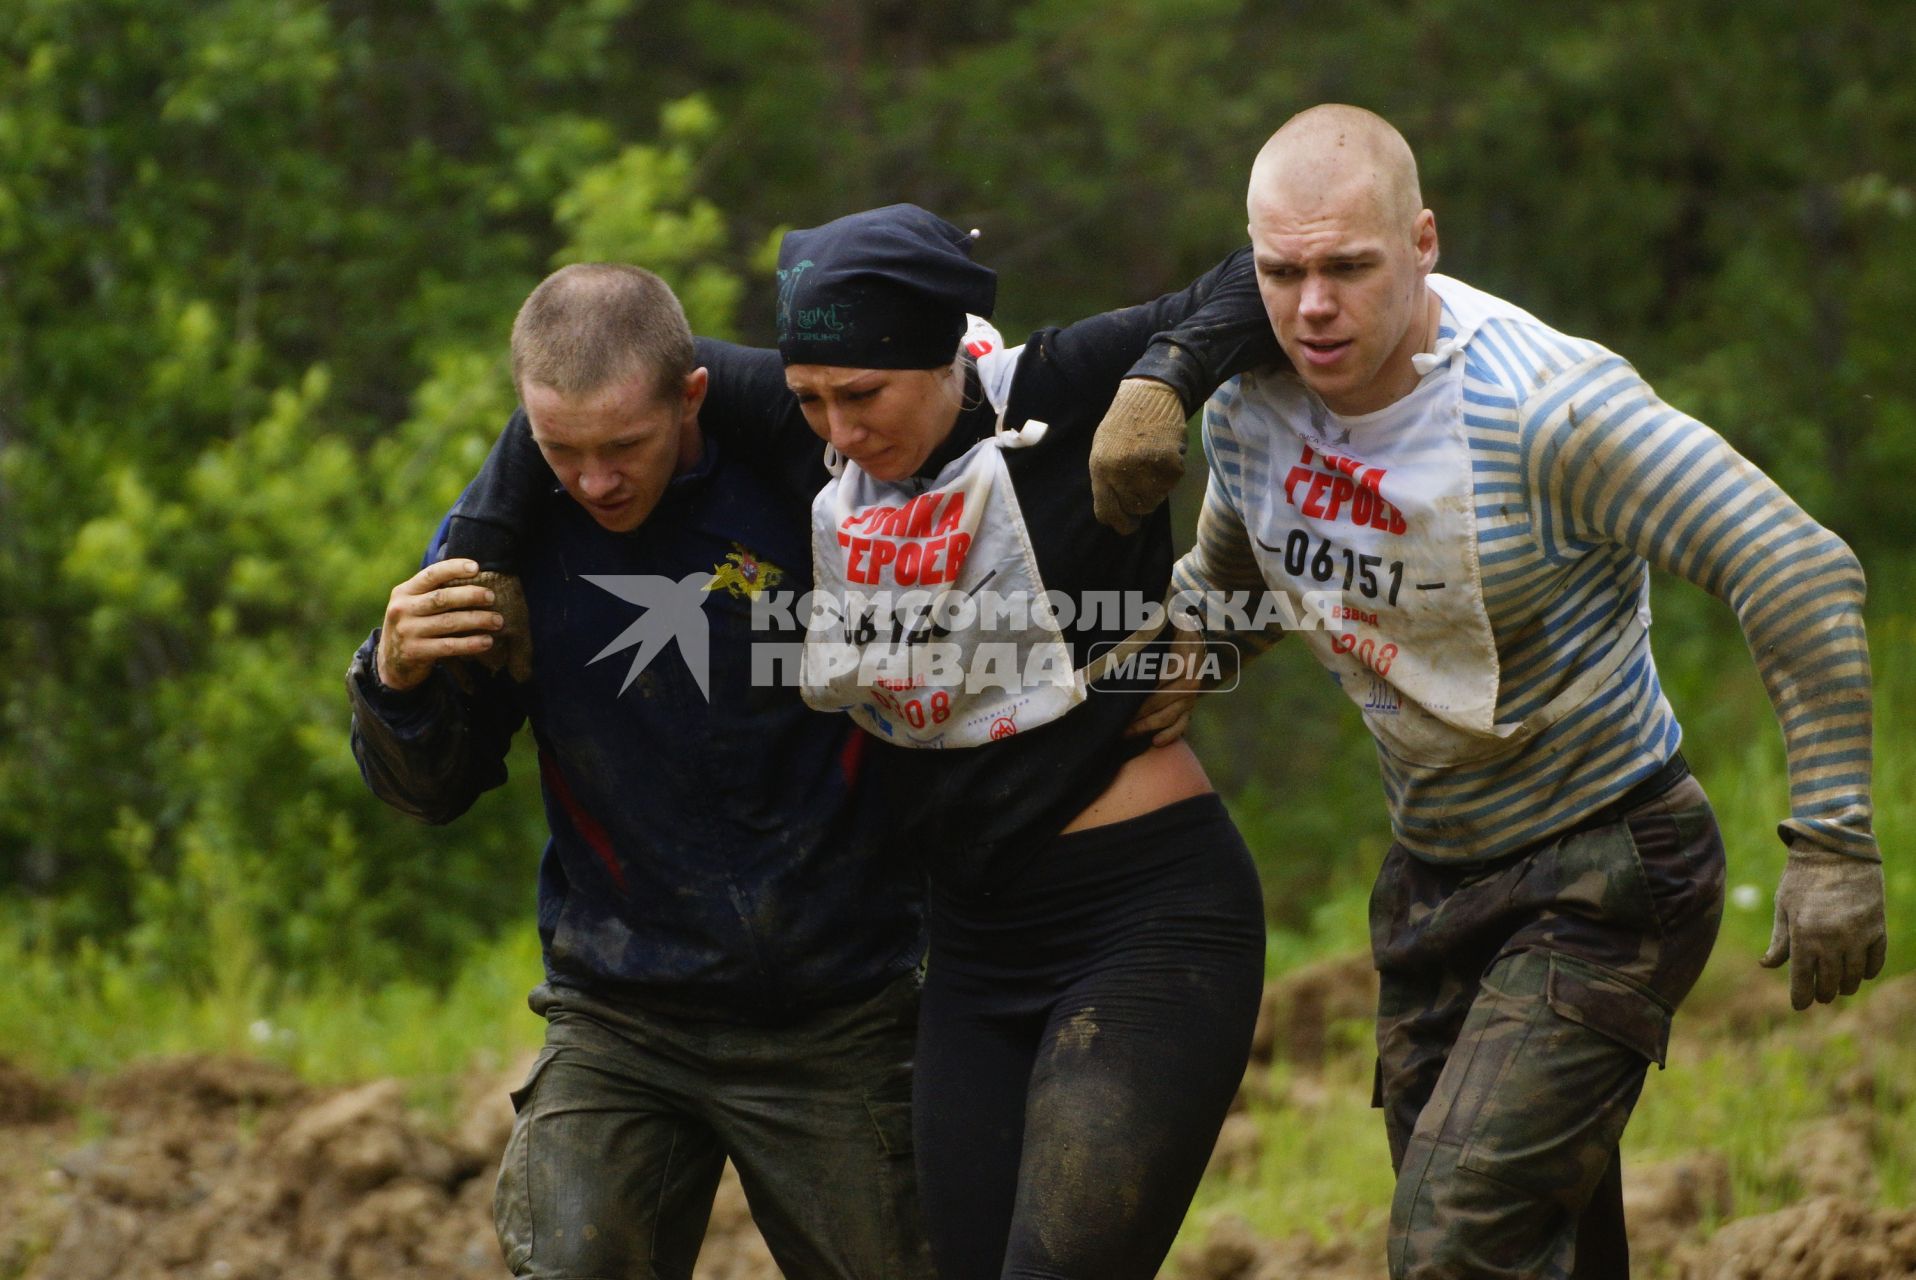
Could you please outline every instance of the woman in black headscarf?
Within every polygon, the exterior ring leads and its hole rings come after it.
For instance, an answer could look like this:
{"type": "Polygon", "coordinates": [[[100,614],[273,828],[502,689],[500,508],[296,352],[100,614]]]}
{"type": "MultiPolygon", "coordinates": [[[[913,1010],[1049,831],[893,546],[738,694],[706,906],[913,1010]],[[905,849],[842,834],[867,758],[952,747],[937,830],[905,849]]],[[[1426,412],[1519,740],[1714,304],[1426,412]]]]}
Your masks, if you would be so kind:
{"type": "MultiPolygon", "coordinates": [[[[805,684],[812,705],[849,711],[871,735],[864,782],[880,791],[892,853],[918,857],[928,874],[930,949],[915,1070],[914,1107],[921,1199],[943,1279],[1153,1277],[1181,1222],[1244,1068],[1261,985],[1264,932],[1258,883],[1244,844],[1188,746],[1126,733],[1154,682],[1129,655],[1161,652],[1150,623],[1168,587],[1173,546],[1165,507],[1123,536],[1095,520],[1086,462],[1093,434],[1121,379],[1163,330],[1161,374],[1193,406],[1226,375],[1272,356],[1269,327],[1214,323],[1257,287],[1244,251],[1177,294],[1035,334],[1011,351],[985,321],[995,303],[995,273],[971,260],[972,237],[917,207],[897,204],[787,235],[780,251],[779,351],[699,344],[711,380],[701,424],[815,497],[812,501],[816,603],[807,633],[805,684]]],[[[512,518],[498,452],[464,504],[489,538],[512,518]]],[[[497,549],[468,542],[464,552],[497,563],[497,549]]]]}

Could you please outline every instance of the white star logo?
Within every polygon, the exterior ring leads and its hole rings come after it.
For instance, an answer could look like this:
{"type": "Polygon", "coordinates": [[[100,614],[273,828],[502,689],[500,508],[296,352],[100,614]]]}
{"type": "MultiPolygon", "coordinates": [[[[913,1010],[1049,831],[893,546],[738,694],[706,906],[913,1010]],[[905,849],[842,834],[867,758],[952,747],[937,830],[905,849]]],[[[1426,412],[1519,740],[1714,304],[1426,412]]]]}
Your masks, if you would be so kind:
{"type": "Polygon", "coordinates": [[[656,575],[582,575],[586,581],[646,611],[590,660],[588,665],[630,647],[639,648],[618,693],[623,694],[670,640],[677,639],[681,657],[703,696],[709,701],[709,625],[702,606],[711,574],[701,571],[676,580],[656,575]]]}

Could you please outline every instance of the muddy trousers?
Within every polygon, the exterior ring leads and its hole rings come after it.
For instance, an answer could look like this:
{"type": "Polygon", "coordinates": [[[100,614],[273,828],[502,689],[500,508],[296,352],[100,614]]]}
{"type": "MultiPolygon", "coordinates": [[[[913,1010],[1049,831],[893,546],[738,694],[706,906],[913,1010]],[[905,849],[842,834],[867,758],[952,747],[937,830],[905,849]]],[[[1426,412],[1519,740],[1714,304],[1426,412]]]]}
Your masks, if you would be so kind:
{"type": "Polygon", "coordinates": [[[1628,1275],[1618,1144],[1651,1062],[1663,1063],[1672,1015],[1704,967],[1720,922],[1724,882],[1723,844],[1702,788],[1677,766],[1680,779],[1656,792],[1627,796],[1621,809],[1534,849],[1489,864],[1450,868],[1421,861],[1394,845],[1381,869],[1371,906],[1372,949],[1380,972],[1379,1089],[1397,1180],[1391,1215],[1388,1259],[1393,1280],[1621,1280],[1628,1275]]]}
{"type": "Polygon", "coordinates": [[[930,910],[931,954],[922,1006],[914,1100],[921,1190],[940,1280],[1145,1280],[1156,1275],[1186,1212],[1245,1066],[1261,990],[1265,930],[1258,880],[1242,840],[1216,796],[1203,796],[1121,823],[1062,836],[1042,850],[1013,887],[959,905],[934,888],[930,910]]]}
{"type": "Polygon", "coordinates": [[[666,1017],[545,985],[533,993],[533,1008],[548,1019],[546,1044],[524,1085],[512,1095],[517,1115],[503,1160],[495,1200],[495,1223],[508,1267],[526,1280],[690,1280],[726,1158],[735,1165],[754,1219],[787,1280],[931,1280],[930,1260],[917,1207],[911,1149],[909,1083],[919,981],[913,972],[862,1003],[825,1009],[789,1026],[763,1027],[666,1017]]]}

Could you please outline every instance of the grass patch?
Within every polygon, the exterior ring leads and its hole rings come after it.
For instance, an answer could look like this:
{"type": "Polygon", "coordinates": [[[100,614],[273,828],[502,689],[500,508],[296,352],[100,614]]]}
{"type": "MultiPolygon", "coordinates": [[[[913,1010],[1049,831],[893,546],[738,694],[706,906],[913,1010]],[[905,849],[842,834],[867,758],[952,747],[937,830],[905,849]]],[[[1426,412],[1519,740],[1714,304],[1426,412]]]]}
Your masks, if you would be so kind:
{"type": "Polygon", "coordinates": [[[1274,1103],[1251,1108],[1262,1135],[1260,1156],[1251,1175],[1237,1178],[1210,1177],[1203,1183],[1187,1217],[1180,1243],[1200,1238],[1213,1220],[1226,1213],[1242,1216],[1262,1234],[1275,1239],[1308,1233],[1321,1240],[1380,1231],[1387,1221],[1393,1183],[1381,1114],[1370,1108],[1371,1060],[1367,1054],[1350,1054],[1327,1061],[1321,1074],[1299,1081],[1283,1061],[1271,1066],[1274,1103]]]}
{"type": "MultiPolygon", "coordinates": [[[[1636,1164],[1714,1150],[1729,1163],[1734,1217],[1772,1212],[1804,1197],[1794,1144],[1807,1125],[1852,1109],[1866,1098],[1875,1203],[1899,1209],[1916,1203],[1916,1094],[1906,1083],[1916,1077],[1916,1039],[1861,1042],[1826,1013],[1784,1024],[1756,1038],[1741,1038],[1719,1026],[1679,1030],[1669,1069],[1652,1073],[1624,1140],[1626,1160],[1636,1164]]],[[[1180,1246],[1200,1240],[1221,1214],[1241,1215],[1262,1235],[1276,1240],[1306,1232],[1319,1238],[1379,1235],[1386,1225],[1393,1186],[1381,1115],[1369,1107],[1371,1055],[1356,1047],[1330,1060],[1322,1073],[1299,1081],[1282,1061],[1273,1066],[1273,1105],[1253,1108],[1262,1136],[1259,1158],[1250,1174],[1206,1179],[1184,1224],[1180,1246]]]]}
{"type": "Polygon", "coordinates": [[[93,947],[59,958],[23,945],[16,934],[0,933],[0,965],[11,977],[0,988],[0,1041],[20,1064],[45,1075],[108,1073],[134,1059],[192,1053],[242,1054],[282,1063],[313,1083],[338,1084],[394,1075],[408,1082],[414,1101],[436,1111],[450,1105],[463,1074],[498,1069],[541,1040],[544,1024],[525,1007],[525,995],[541,978],[537,936],[528,926],[476,950],[447,987],[403,980],[371,989],[272,990],[266,981],[251,982],[237,1000],[231,988],[200,993],[145,981],[132,963],[93,947]]]}

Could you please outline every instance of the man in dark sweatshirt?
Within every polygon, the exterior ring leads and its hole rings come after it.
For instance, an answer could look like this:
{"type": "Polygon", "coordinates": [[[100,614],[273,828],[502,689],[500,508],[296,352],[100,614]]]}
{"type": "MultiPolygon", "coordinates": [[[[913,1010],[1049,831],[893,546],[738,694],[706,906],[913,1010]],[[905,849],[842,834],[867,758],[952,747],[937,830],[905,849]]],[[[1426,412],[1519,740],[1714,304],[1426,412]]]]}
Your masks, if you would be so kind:
{"type": "Polygon", "coordinates": [[[808,495],[719,446],[698,424],[708,382],[678,302],[661,280],[634,267],[566,267],[535,289],[513,327],[513,374],[531,432],[560,486],[544,492],[517,558],[532,643],[495,644],[512,583],[445,551],[451,516],[350,667],[354,749],[369,786],[391,805],[428,822],[448,823],[503,779],[510,737],[529,719],[537,743],[549,836],[539,870],[538,915],[547,978],[530,1002],[549,1021],[545,1048],[513,1100],[518,1113],[501,1172],[494,1214],[506,1260],[519,1277],[690,1277],[725,1158],[735,1163],[759,1228],[791,1280],[874,1280],[929,1276],[913,1182],[909,1082],[921,943],[917,869],[886,848],[856,785],[862,738],[847,718],[810,712],[790,685],[752,669],[752,604],[766,590],[809,591],[808,495]],[[478,667],[511,647],[511,675],[478,667]]]}

